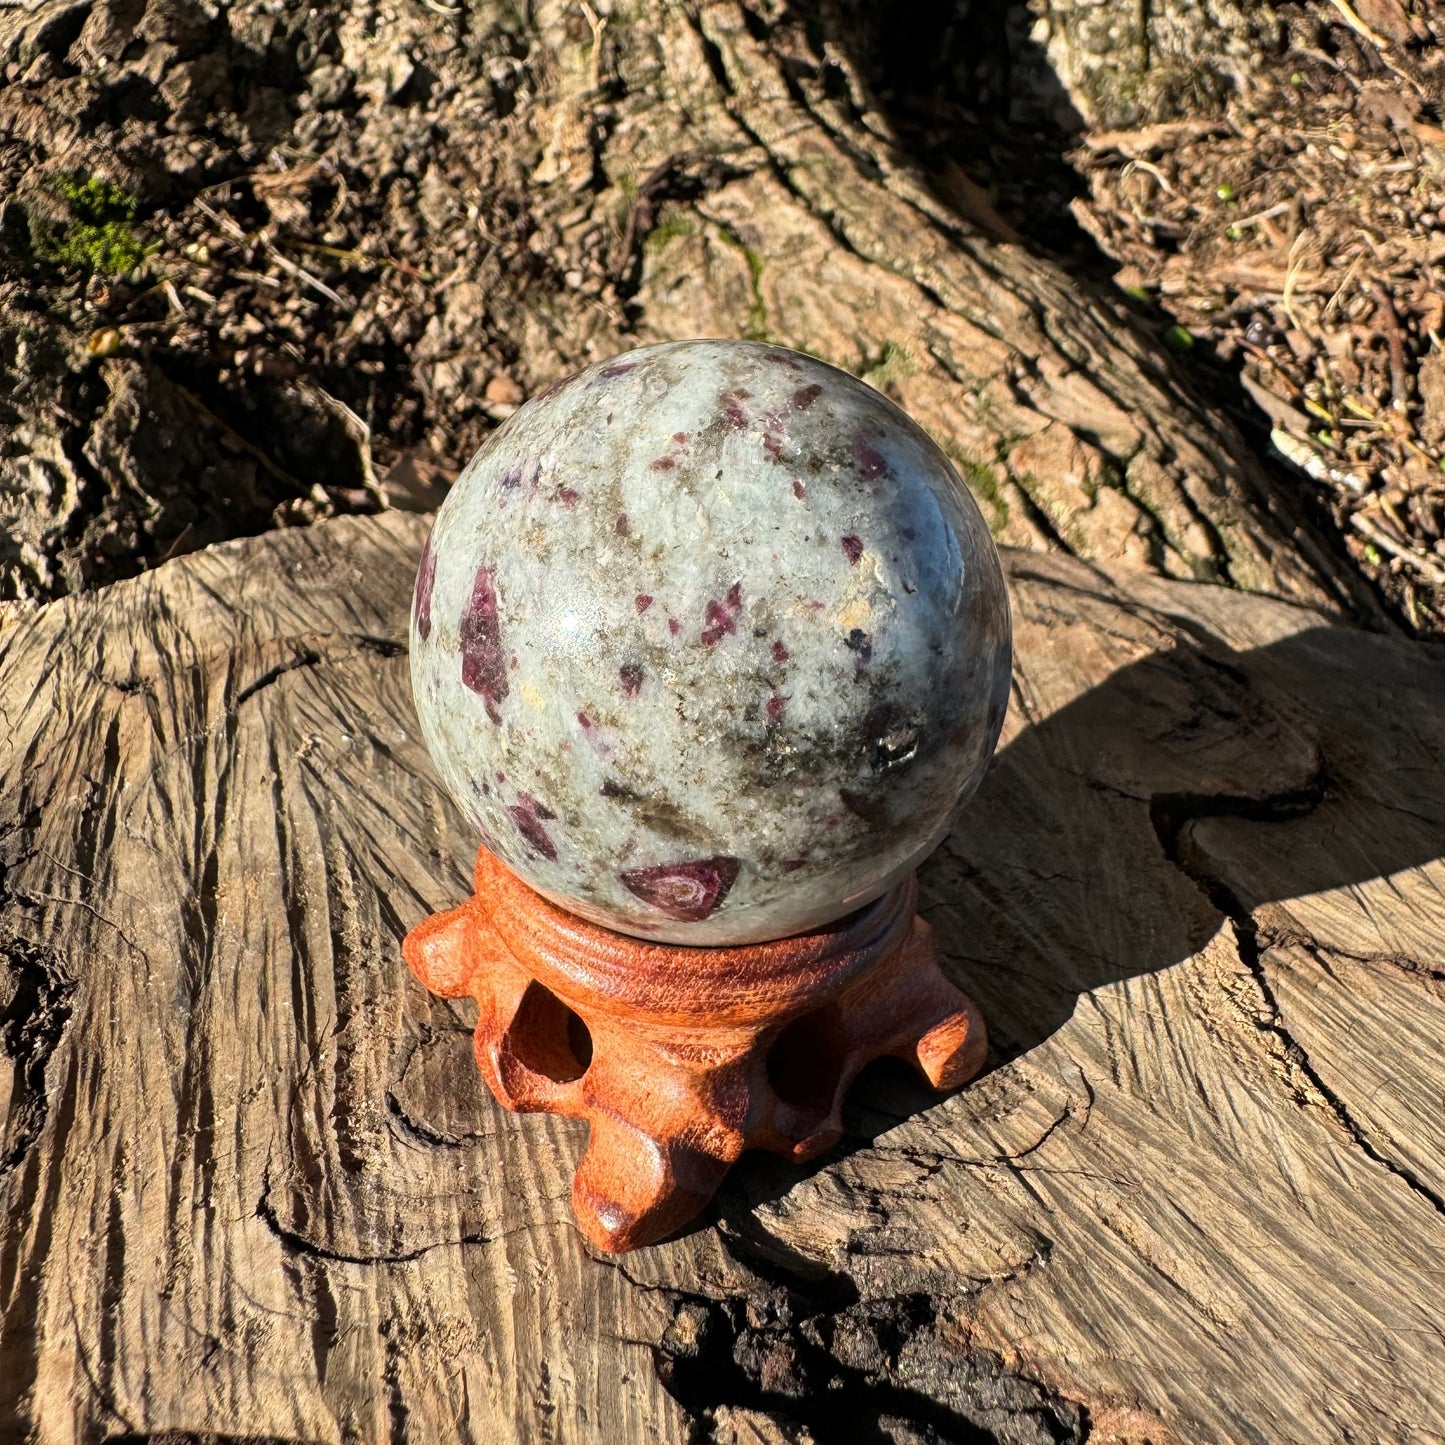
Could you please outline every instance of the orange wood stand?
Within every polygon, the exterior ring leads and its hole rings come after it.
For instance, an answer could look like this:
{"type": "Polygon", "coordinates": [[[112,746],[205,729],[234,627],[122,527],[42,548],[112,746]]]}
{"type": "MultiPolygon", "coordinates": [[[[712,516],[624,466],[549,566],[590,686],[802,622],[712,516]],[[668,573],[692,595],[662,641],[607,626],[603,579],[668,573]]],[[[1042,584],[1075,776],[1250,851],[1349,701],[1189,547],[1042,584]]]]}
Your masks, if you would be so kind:
{"type": "Polygon", "coordinates": [[[938,1090],[957,1088],[980,1070],[987,1052],[985,1028],[975,1005],[939,971],[929,925],[916,914],[917,883],[911,878],[871,905],[828,928],[776,941],[727,948],[650,943],[587,923],[544,900],[483,849],[477,856],[474,896],[456,909],[430,917],[409,933],[402,948],[409,967],[426,989],[445,997],[473,995],[480,1010],[474,1038],[477,1063],[492,1093],[508,1110],[560,1112],[589,1122],[591,1137],[573,1182],[573,1209],[586,1236],[603,1251],[623,1252],[669,1235],[701,1211],[744,1148],[765,1148],[798,1162],[813,1158],[839,1140],[841,1099],[858,1070],[877,1057],[908,1059],[938,1090]]]}

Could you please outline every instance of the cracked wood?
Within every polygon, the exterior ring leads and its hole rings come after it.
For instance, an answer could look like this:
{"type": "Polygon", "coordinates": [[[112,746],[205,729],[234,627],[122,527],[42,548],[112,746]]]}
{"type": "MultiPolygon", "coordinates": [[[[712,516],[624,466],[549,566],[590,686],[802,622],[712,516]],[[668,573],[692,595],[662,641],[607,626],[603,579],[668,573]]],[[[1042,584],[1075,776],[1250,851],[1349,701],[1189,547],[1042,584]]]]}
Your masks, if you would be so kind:
{"type": "Polygon", "coordinates": [[[1014,711],[993,773],[920,882],[946,968],[984,1006],[999,1052],[981,1082],[941,1102],[884,1067],[855,1087],[842,1148],[809,1170],[744,1159],[698,1230],[618,1264],[592,1255],[570,1221],[566,1191],[584,1138],[569,1120],[504,1113],[475,1085],[465,1006],[427,997],[401,966],[399,939],[422,916],[466,896],[472,848],[417,739],[402,639],[426,519],[390,514],[226,544],[103,591],[0,619],[0,881],[4,934],[0,995],[0,1435],[58,1441],[218,1430],[241,1438],[574,1441],[829,1438],[854,1428],[897,1439],[1292,1441],[1445,1436],[1436,1265],[1445,1242],[1440,1113],[1445,1037],[1445,662],[1430,648],[1339,627],[1302,607],[1017,551],[1007,554],[1018,640],[1014,711]]]}

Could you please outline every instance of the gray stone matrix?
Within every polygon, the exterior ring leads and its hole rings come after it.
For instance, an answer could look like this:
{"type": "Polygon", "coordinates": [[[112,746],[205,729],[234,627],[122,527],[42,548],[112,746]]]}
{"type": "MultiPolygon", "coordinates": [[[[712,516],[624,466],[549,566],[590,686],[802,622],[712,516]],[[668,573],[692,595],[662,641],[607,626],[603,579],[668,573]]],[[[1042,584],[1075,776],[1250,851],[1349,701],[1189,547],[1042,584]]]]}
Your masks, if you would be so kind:
{"type": "Polygon", "coordinates": [[[755,342],[697,341],[649,347],[592,367],[534,398],[487,440],[442,507],[419,569],[412,627],[413,688],[424,735],[444,781],[493,852],[532,886],[584,917],[638,936],[681,943],[738,943],[796,933],[837,919],[887,890],[933,849],[984,770],[1000,730],[1009,688],[1010,627],[1001,567],[982,517],[946,457],[900,410],[863,383],[813,358],[755,342]]]}

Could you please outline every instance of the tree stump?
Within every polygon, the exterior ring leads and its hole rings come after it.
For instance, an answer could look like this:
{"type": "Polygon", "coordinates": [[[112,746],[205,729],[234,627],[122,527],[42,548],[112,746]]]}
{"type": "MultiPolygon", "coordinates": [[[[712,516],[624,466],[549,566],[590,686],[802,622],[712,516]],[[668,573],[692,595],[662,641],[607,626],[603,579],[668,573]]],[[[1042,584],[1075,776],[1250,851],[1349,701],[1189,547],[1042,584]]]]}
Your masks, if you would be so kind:
{"type": "Polygon", "coordinates": [[[470,1058],[471,1005],[430,997],[404,968],[399,941],[419,919],[467,894],[473,847],[432,772],[410,709],[404,624],[427,519],[391,513],[229,543],[94,594],[5,615],[0,641],[0,829],[5,927],[0,1088],[0,1438],[71,1440],[931,1440],[1300,1441],[1425,1438],[1445,1430],[1438,1262],[1445,1244],[1445,949],[1445,661],[1430,647],[1336,626],[1301,606],[1016,551],[1007,554],[1018,640],[1014,706],[994,771],[919,881],[946,973],[983,1006],[996,1052],[981,1080],[942,1100],[887,1064],[868,1070],[849,1095],[842,1146],[806,1169],[748,1155],[695,1229],[620,1260],[587,1247],[567,1200],[586,1128],[555,1116],[507,1114],[483,1090],[470,1058]]]}

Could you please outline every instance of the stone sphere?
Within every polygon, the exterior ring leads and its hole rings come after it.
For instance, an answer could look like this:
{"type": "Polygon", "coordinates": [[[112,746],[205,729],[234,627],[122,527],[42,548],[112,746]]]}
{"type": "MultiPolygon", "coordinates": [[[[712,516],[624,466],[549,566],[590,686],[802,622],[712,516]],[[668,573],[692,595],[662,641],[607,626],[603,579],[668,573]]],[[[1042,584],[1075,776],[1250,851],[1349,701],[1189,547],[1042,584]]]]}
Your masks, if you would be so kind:
{"type": "Polygon", "coordinates": [[[710,945],[758,941],[808,931],[860,908],[906,876],[936,846],[983,773],[998,738],[1010,687],[1010,617],[999,558],[979,510],[944,453],[901,410],[861,381],[806,355],[747,341],[691,341],[647,347],[587,369],[533,397],[486,441],[447,496],[420,561],[411,625],[412,688],[425,740],[444,782],[494,855],[548,899],[594,922],[651,940],[710,945]]]}

